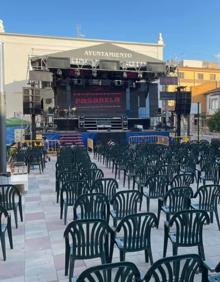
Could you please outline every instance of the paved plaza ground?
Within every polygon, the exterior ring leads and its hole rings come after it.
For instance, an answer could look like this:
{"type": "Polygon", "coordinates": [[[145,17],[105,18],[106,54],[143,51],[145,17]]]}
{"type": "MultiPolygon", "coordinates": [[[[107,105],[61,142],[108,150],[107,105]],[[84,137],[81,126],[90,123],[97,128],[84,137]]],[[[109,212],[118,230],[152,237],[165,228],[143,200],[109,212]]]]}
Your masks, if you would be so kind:
{"type": "MultiPolygon", "coordinates": [[[[63,221],[59,219],[60,207],[56,202],[55,185],[55,158],[54,156],[48,164],[43,174],[39,174],[38,169],[32,171],[29,177],[29,190],[23,197],[23,201],[24,223],[19,222],[18,229],[15,229],[14,218],[12,218],[14,249],[10,250],[7,238],[6,237],[7,249],[7,261],[2,261],[2,254],[0,250],[0,282],[30,282],[43,281],[41,282],[69,281],[64,275],[64,241],[63,234],[65,227],[63,221]]],[[[220,232],[217,227],[215,219],[214,224],[206,225],[204,229],[204,245],[206,258],[216,263],[220,261],[220,232]]],[[[154,261],[162,257],[164,232],[163,229],[164,216],[162,213],[159,229],[152,230],[152,249],[154,261]]],[[[133,253],[126,254],[126,260],[134,262],[138,266],[139,270],[145,273],[151,264],[145,263],[144,252],[133,253]]],[[[74,276],[78,275],[88,267],[100,264],[100,259],[95,259],[91,260],[76,261],[74,276]]],[[[95,160],[99,168],[103,169],[105,177],[113,177],[111,170],[106,168],[103,164],[99,163],[95,160]]],[[[185,249],[180,247],[179,254],[197,252],[197,248],[185,249]]],[[[151,200],[151,211],[157,213],[157,201],[151,200]]],[[[115,246],[113,261],[119,261],[119,251],[115,246]]],[[[72,212],[69,208],[68,217],[71,222],[72,212]]],[[[145,199],[142,206],[142,211],[145,211],[146,204],[145,199]]],[[[170,243],[168,246],[168,256],[172,250],[170,243]]],[[[122,176],[119,185],[122,189],[122,176]]],[[[110,226],[112,226],[112,220],[110,220],[110,226]]]]}

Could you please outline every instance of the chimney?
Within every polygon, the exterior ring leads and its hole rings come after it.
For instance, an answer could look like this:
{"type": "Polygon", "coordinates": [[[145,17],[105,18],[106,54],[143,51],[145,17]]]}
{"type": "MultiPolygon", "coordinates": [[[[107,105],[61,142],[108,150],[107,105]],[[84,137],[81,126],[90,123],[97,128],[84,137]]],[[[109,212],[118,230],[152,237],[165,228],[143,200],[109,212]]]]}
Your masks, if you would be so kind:
{"type": "Polygon", "coordinates": [[[4,33],[5,32],[3,20],[0,19],[0,33],[4,33]]]}

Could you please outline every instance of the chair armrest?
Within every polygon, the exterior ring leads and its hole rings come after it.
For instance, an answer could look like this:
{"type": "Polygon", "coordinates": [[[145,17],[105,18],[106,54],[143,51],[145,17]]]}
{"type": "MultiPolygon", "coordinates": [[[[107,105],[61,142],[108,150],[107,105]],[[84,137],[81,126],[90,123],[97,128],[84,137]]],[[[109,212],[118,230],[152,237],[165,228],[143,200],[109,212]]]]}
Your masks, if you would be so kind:
{"type": "Polygon", "coordinates": [[[216,266],[213,262],[209,260],[205,260],[204,262],[203,260],[203,264],[206,269],[211,272],[216,272],[216,269],[219,264],[216,266]]]}

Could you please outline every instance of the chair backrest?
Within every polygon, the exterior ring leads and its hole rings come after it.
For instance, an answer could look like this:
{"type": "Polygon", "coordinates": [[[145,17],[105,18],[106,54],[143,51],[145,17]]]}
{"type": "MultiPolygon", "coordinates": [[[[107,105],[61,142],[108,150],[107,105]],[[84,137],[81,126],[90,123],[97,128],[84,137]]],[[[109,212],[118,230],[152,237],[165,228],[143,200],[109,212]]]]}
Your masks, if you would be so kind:
{"type": "Polygon", "coordinates": [[[66,248],[71,246],[72,255],[77,259],[85,259],[94,258],[102,256],[105,256],[106,262],[110,262],[112,257],[113,247],[113,241],[114,233],[112,230],[104,220],[76,220],[69,223],[64,231],[64,235],[66,248]]]}
{"type": "Polygon", "coordinates": [[[167,165],[162,165],[158,167],[157,172],[160,175],[166,175],[168,178],[170,182],[177,173],[178,175],[179,169],[178,165],[169,164],[167,165]]]}
{"type": "Polygon", "coordinates": [[[128,215],[135,214],[137,213],[138,205],[139,204],[140,205],[142,200],[142,196],[140,192],[139,191],[135,191],[125,190],[126,191],[121,191],[116,193],[113,197],[111,201],[115,214],[117,218],[122,218],[128,215]]]}
{"type": "Polygon", "coordinates": [[[176,239],[176,243],[179,245],[188,246],[199,244],[202,242],[202,238],[203,226],[205,223],[209,224],[209,217],[207,213],[207,212],[199,210],[186,210],[188,211],[183,211],[175,213],[172,217],[169,222],[169,226],[175,228],[176,239]]]}
{"type": "Polygon", "coordinates": [[[149,177],[145,185],[145,186],[148,190],[148,194],[150,198],[155,198],[164,197],[168,189],[168,186],[169,182],[167,176],[163,175],[155,175],[157,176],[153,176],[149,177]]]}
{"type": "Polygon", "coordinates": [[[175,175],[171,182],[171,187],[190,187],[190,185],[194,183],[194,175],[190,173],[185,173],[181,174],[175,175]]]}
{"type": "Polygon", "coordinates": [[[129,215],[123,218],[119,223],[115,231],[116,233],[116,238],[118,232],[120,237],[124,236],[123,237],[124,247],[125,250],[130,251],[141,250],[146,249],[146,248],[149,244],[150,239],[151,235],[151,230],[152,228],[157,226],[157,218],[155,214],[153,213],[139,213],[137,214],[129,215]]]}
{"type": "Polygon", "coordinates": [[[89,268],[80,274],[81,275],[77,278],[76,282],[137,282],[141,281],[140,274],[140,273],[136,265],[130,262],[119,262],[115,263],[107,264],[96,266],[89,268]]]}
{"type": "MultiPolygon", "coordinates": [[[[195,276],[198,272],[202,270],[202,271],[205,276],[205,272],[203,272],[203,267],[201,258],[195,254],[188,254],[186,255],[182,255],[164,258],[160,259],[153,264],[149,269],[145,275],[143,279],[144,282],[162,282],[166,281],[172,282],[170,281],[177,282],[194,282],[195,276]]],[[[202,281],[207,281],[205,280],[199,280],[202,281]]]]}
{"type": "Polygon", "coordinates": [[[102,179],[97,179],[93,184],[92,188],[92,192],[101,193],[105,194],[109,202],[110,201],[111,201],[113,196],[115,195],[118,188],[118,183],[115,179],[111,178],[100,178],[102,179]]]}
{"type": "Polygon", "coordinates": [[[61,199],[63,199],[65,193],[65,199],[68,204],[75,204],[76,201],[82,194],[86,194],[90,192],[89,189],[88,183],[85,181],[67,181],[69,182],[65,182],[61,190],[61,199]]]}
{"type": "Polygon", "coordinates": [[[93,184],[97,179],[100,179],[104,177],[104,174],[102,170],[100,169],[87,169],[83,171],[83,174],[88,183],[91,188],[93,184]]]}
{"type": "Polygon", "coordinates": [[[220,185],[216,185],[212,184],[213,185],[206,185],[199,187],[199,188],[195,194],[195,196],[194,197],[198,199],[198,209],[207,210],[207,211],[214,210],[217,208],[218,201],[220,197],[220,185]]]}
{"type": "Polygon", "coordinates": [[[110,210],[109,203],[106,196],[104,194],[100,193],[94,193],[90,194],[84,194],[79,197],[75,202],[73,211],[74,213],[74,219],[102,219],[106,221],[107,222],[109,222],[110,210]]]}
{"type": "Polygon", "coordinates": [[[190,205],[190,200],[193,196],[193,192],[191,187],[178,187],[174,188],[171,188],[166,194],[164,198],[164,206],[169,207],[169,211],[170,213],[174,213],[180,211],[189,209],[190,205]]]}
{"type": "Polygon", "coordinates": [[[11,210],[12,209],[16,206],[19,201],[21,201],[21,195],[17,187],[13,185],[0,185],[0,205],[7,210],[11,210]]]}

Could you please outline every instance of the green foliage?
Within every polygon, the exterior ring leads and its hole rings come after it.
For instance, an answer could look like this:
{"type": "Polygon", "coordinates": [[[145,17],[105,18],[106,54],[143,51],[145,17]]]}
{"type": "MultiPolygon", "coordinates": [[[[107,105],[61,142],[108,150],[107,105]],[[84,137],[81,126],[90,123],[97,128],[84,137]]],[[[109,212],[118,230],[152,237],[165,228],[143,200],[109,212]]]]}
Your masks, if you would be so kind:
{"type": "Polygon", "coordinates": [[[220,132],[220,110],[218,110],[208,121],[208,125],[209,129],[212,133],[214,131],[216,132],[220,132]]]}

